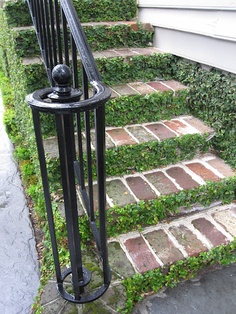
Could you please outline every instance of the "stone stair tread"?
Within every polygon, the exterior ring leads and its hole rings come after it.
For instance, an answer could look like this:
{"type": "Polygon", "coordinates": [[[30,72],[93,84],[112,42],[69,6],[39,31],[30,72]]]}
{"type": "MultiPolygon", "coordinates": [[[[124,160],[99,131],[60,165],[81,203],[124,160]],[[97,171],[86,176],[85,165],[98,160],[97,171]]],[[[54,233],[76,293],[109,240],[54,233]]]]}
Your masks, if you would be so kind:
{"type": "MultiPolygon", "coordinates": [[[[155,122],[151,122],[139,124],[128,125],[124,127],[106,127],[106,149],[117,147],[123,145],[129,145],[143,143],[151,141],[160,141],[164,140],[168,138],[172,138],[177,137],[188,134],[201,134],[208,133],[210,139],[214,133],[213,129],[204,124],[203,122],[196,118],[188,115],[176,117],[170,120],[162,120],[155,122]]],[[[50,158],[58,158],[57,137],[52,137],[44,140],[44,144],[46,155],[50,158]]],[[[95,139],[94,132],[92,129],[91,136],[91,148],[94,149],[95,145],[95,139]]],[[[83,135],[84,143],[83,147],[85,147],[85,142],[86,140],[84,132],[83,135]]]]}
{"type": "MultiPolygon", "coordinates": [[[[139,29],[139,25],[142,29],[147,30],[152,32],[154,31],[153,26],[149,23],[145,22],[131,21],[102,21],[100,22],[91,22],[81,23],[82,27],[86,27],[89,26],[93,27],[100,26],[109,26],[107,27],[118,25],[128,25],[135,31],[139,29]]],[[[16,31],[33,30],[34,32],[34,26],[32,25],[29,26],[13,27],[13,30],[16,31]]]]}
{"type": "Polygon", "coordinates": [[[145,228],[141,231],[136,231],[120,235],[115,238],[108,239],[109,258],[111,269],[122,278],[126,278],[136,273],[141,273],[161,267],[168,266],[178,261],[192,256],[196,256],[201,253],[223,244],[229,244],[234,238],[236,234],[236,203],[210,207],[201,212],[195,213],[169,221],[160,223],[154,226],[145,228]],[[122,255],[122,263],[119,261],[122,255]]]}
{"type": "MultiPolygon", "coordinates": [[[[93,55],[95,59],[100,58],[104,58],[125,57],[129,57],[141,55],[146,55],[146,56],[150,55],[154,53],[159,53],[163,54],[166,53],[154,47],[139,48],[133,47],[135,48],[124,48],[110,49],[101,51],[97,51],[93,52],[93,55]]],[[[40,56],[36,56],[32,57],[28,57],[22,58],[22,62],[24,65],[28,65],[36,63],[43,64],[42,60],[40,56]]]]}
{"type": "Polygon", "coordinates": [[[236,172],[232,169],[221,159],[210,152],[189,161],[182,161],[177,164],[141,172],[135,172],[132,174],[107,178],[107,197],[108,207],[118,206],[123,206],[143,200],[145,201],[154,199],[161,195],[166,195],[190,189],[195,188],[201,185],[205,185],[208,181],[216,182],[236,175],[236,172]]]}

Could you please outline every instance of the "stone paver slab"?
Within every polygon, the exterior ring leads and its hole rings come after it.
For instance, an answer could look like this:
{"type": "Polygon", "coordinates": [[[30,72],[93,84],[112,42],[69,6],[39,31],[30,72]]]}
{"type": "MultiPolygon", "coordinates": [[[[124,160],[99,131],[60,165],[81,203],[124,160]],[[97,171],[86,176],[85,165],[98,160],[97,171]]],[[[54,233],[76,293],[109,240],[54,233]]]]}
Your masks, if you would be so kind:
{"type": "Polygon", "coordinates": [[[208,250],[207,249],[204,245],[192,232],[192,231],[185,226],[183,225],[178,226],[170,227],[170,231],[176,239],[184,248],[187,253],[191,256],[195,256],[199,254],[200,252],[204,251],[208,250]]]}
{"type": "Polygon", "coordinates": [[[132,203],[136,202],[135,201],[134,197],[132,196],[127,188],[123,183],[122,181],[118,179],[113,179],[115,180],[107,181],[106,186],[107,195],[112,199],[113,203],[119,206],[123,206],[132,203]]]}
{"type": "Polygon", "coordinates": [[[122,128],[115,128],[106,131],[110,136],[115,144],[118,146],[125,145],[131,145],[136,143],[132,137],[122,128]]]}
{"type": "Polygon", "coordinates": [[[131,276],[135,273],[134,269],[120,245],[118,241],[115,241],[108,243],[109,261],[109,263],[112,271],[115,271],[115,273],[121,275],[119,276],[124,277],[126,278],[131,276]]]}
{"type": "Polygon", "coordinates": [[[131,126],[127,127],[128,131],[141,143],[147,142],[150,141],[156,141],[157,139],[144,128],[140,125],[141,126],[131,126]]]}
{"type": "Polygon", "coordinates": [[[192,221],[192,223],[196,229],[198,229],[201,233],[205,235],[208,240],[215,246],[219,246],[219,245],[228,243],[229,242],[225,236],[208,220],[204,218],[200,218],[192,221]]]}
{"type": "Polygon", "coordinates": [[[124,244],[128,251],[130,256],[132,259],[135,266],[140,273],[146,272],[146,271],[157,268],[161,265],[157,262],[153,254],[150,250],[149,248],[142,237],[138,237],[136,238],[131,238],[127,240],[126,240],[124,244]]]}
{"type": "Polygon", "coordinates": [[[172,138],[176,137],[176,134],[173,132],[171,130],[161,123],[156,123],[152,124],[145,125],[146,129],[147,128],[153,133],[161,140],[167,139],[168,138],[172,138]]]}
{"type": "Polygon", "coordinates": [[[177,167],[172,167],[166,170],[167,174],[173,178],[174,178],[177,183],[184,189],[191,189],[196,187],[200,185],[196,182],[196,181],[192,179],[192,177],[181,168],[176,166],[177,167]]]}
{"type": "Polygon", "coordinates": [[[157,194],[153,191],[148,183],[140,177],[138,176],[133,176],[131,177],[127,177],[126,180],[130,188],[137,198],[141,200],[148,200],[156,198],[157,194]]]}
{"type": "Polygon", "coordinates": [[[236,218],[232,213],[230,210],[223,210],[225,211],[220,211],[216,213],[213,214],[214,219],[226,229],[229,233],[235,237],[236,237],[236,218]]]}
{"type": "Polygon", "coordinates": [[[181,259],[183,259],[183,255],[182,254],[175,246],[168,236],[164,231],[165,230],[157,230],[148,233],[144,235],[147,240],[154,250],[156,254],[165,265],[170,263],[170,264],[175,262],[181,259]]]}
{"type": "Polygon", "coordinates": [[[203,179],[203,180],[208,181],[219,181],[220,179],[219,177],[210,170],[206,168],[203,164],[196,162],[192,162],[194,163],[189,163],[185,165],[192,171],[203,179]]]}
{"type": "Polygon", "coordinates": [[[180,191],[179,190],[169,178],[161,171],[154,171],[156,172],[149,173],[145,175],[145,176],[148,180],[161,194],[166,195],[173,193],[180,191]]]}

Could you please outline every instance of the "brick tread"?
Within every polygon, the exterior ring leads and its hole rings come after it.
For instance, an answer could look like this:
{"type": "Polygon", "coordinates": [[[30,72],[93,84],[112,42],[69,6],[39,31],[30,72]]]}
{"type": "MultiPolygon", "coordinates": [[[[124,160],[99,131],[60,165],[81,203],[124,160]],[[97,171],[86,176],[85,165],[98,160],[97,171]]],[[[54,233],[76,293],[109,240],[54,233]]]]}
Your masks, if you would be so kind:
{"type": "Polygon", "coordinates": [[[170,222],[164,222],[155,226],[146,228],[142,231],[133,232],[121,235],[114,239],[109,239],[108,248],[118,246],[122,252],[122,265],[119,261],[120,252],[115,253],[114,248],[111,262],[111,268],[118,272],[122,276],[126,276],[125,272],[128,267],[134,271],[140,273],[174,263],[177,261],[190,256],[196,256],[200,253],[211,249],[222,244],[230,243],[234,238],[236,227],[236,204],[232,203],[227,205],[213,207],[206,210],[204,212],[191,214],[191,215],[176,219],[170,222]],[[119,268],[116,267],[119,263],[119,268]]]}

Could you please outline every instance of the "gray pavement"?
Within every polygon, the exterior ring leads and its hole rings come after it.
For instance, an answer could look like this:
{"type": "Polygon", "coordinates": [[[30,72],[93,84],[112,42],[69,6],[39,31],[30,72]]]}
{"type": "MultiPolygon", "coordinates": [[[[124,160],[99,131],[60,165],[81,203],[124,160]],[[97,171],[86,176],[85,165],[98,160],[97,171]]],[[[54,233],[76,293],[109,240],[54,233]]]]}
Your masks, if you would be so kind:
{"type": "Polygon", "coordinates": [[[37,293],[39,285],[39,267],[37,259],[37,255],[34,236],[29,216],[29,211],[27,207],[16,163],[13,158],[13,147],[5,131],[2,120],[3,116],[3,108],[0,96],[0,314],[27,314],[31,313],[31,306],[37,293]]]}
{"type": "Polygon", "coordinates": [[[236,314],[236,265],[234,264],[227,267],[206,273],[186,282],[181,283],[171,290],[169,288],[162,292],[151,296],[142,301],[134,310],[133,314],[236,314]]]}

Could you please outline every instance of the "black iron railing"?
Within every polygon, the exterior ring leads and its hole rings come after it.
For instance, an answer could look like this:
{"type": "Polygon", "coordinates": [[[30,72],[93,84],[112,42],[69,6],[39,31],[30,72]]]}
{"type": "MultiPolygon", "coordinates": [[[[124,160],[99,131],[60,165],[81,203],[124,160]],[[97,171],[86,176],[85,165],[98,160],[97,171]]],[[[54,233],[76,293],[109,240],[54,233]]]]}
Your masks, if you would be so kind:
{"type": "Polygon", "coordinates": [[[43,61],[46,69],[50,87],[36,91],[26,97],[32,111],[40,165],[49,227],[51,238],[58,289],[60,293],[65,299],[77,303],[83,303],[92,301],[100,297],[108,288],[111,278],[111,274],[108,263],[106,226],[105,167],[105,102],[110,98],[110,91],[103,83],[84,33],[71,0],[27,0],[40,47],[43,61]],[[41,128],[41,113],[46,113],[55,115],[64,202],[71,265],[66,271],[62,272],[54,223],[46,161],[41,128]],[[103,276],[103,284],[95,291],[87,293],[85,287],[90,282],[91,276],[89,270],[83,267],[78,218],[76,187],[77,183],[86,210],[102,264],[103,276]],[[96,150],[96,170],[97,196],[95,192],[92,165],[91,133],[93,122],[95,126],[96,150]],[[73,293],[68,293],[64,286],[65,279],[70,275],[72,277],[73,293]],[[98,199],[98,221],[96,225],[94,199],[98,199]],[[86,144],[84,145],[82,131],[86,133],[86,144]],[[83,154],[86,150],[87,161],[85,165],[83,154]]]}

